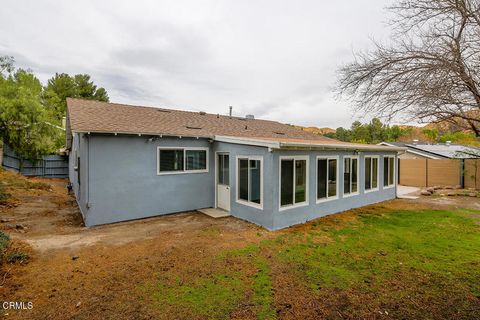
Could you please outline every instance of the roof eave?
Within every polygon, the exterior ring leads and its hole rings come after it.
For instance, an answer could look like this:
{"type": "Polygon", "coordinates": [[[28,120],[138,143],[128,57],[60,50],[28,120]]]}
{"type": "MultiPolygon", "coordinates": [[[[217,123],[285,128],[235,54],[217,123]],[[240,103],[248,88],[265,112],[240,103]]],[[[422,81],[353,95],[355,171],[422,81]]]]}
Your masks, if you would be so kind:
{"type": "Polygon", "coordinates": [[[364,145],[364,146],[344,144],[336,144],[328,143],[329,144],[316,143],[283,142],[264,139],[255,139],[238,137],[224,136],[215,136],[215,141],[230,143],[265,147],[273,149],[286,150],[290,149],[301,150],[339,150],[374,151],[384,151],[395,152],[406,151],[408,148],[400,147],[391,147],[372,145],[364,145]]]}
{"type": "Polygon", "coordinates": [[[316,150],[314,149],[321,150],[339,150],[370,151],[388,151],[397,152],[406,151],[408,148],[400,147],[392,147],[372,145],[367,145],[363,146],[343,144],[320,144],[312,143],[314,144],[306,143],[300,143],[284,142],[280,142],[280,149],[301,149],[316,150]]]}
{"type": "Polygon", "coordinates": [[[280,143],[278,142],[266,140],[258,139],[254,139],[238,137],[226,136],[216,136],[214,137],[215,141],[229,143],[247,145],[264,147],[274,149],[279,149],[280,147],[280,143]]]}
{"type": "Polygon", "coordinates": [[[72,133],[96,134],[122,135],[149,136],[172,137],[198,138],[209,139],[214,139],[214,136],[198,135],[187,134],[165,133],[140,132],[130,132],[114,131],[84,130],[72,130],[72,133]]]}

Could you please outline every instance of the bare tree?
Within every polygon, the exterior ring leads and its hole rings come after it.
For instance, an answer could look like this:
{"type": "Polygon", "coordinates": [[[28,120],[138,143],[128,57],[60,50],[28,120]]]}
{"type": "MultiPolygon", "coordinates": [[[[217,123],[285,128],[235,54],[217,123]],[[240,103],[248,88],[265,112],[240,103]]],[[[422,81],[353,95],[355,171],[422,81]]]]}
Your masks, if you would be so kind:
{"type": "Polygon", "coordinates": [[[391,22],[393,34],[389,45],[374,42],[375,47],[373,51],[356,54],[353,62],[340,68],[337,89],[341,96],[351,99],[356,111],[360,111],[384,118],[402,117],[407,120],[415,120],[423,122],[448,122],[473,131],[477,137],[480,136],[480,0],[400,0],[388,8],[394,16],[391,22]]]}

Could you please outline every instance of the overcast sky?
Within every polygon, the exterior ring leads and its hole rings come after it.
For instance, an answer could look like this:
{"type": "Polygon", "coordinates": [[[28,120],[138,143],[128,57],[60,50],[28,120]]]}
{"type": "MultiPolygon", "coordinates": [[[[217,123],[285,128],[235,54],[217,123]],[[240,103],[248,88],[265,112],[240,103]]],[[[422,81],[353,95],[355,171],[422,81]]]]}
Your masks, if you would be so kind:
{"type": "Polygon", "coordinates": [[[253,114],[257,117],[308,126],[328,127],[349,126],[354,119],[348,104],[335,100],[331,90],[335,82],[335,72],[338,67],[352,59],[352,52],[371,47],[370,39],[387,40],[386,13],[387,0],[343,0],[338,1],[316,0],[309,1],[297,0],[247,1],[243,0],[191,1],[39,1],[2,0],[0,14],[0,55],[13,55],[19,67],[31,68],[44,82],[56,72],[91,74],[95,83],[106,88],[112,102],[150,105],[226,114],[231,104],[236,115],[253,114]]]}

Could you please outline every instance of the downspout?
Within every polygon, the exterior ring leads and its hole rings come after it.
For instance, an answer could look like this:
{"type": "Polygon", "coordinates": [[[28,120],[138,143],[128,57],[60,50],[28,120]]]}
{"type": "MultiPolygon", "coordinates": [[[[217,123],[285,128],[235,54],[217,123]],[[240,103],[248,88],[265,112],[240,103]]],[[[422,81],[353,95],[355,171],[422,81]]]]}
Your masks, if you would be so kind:
{"type": "Polygon", "coordinates": [[[397,154],[396,160],[397,164],[396,165],[397,171],[397,175],[396,179],[397,183],[396,183],[397,185],[401,184],[400,179],[400,159],[401,161],[400,156],[408,152],[405,150],[403,151],[398,151],[397,154]]]}
{"type": "Polygon", "coordinates": [[[87,183],[85,184],[86,190],[86,202],[87,214],[89,210],[91,205],[89,200],[90,198],[89,188],[90,182],[90,136],[88,133],[87,138],[87,162],[87,173],[86,171],[87,183]]]}
{"type": "Polygon", "coordinates": [[[465,172],[465,159],[461,159],[460,166],[460,185],[463,190],[465,187],[465,176],[464,178],[465,172]]]}

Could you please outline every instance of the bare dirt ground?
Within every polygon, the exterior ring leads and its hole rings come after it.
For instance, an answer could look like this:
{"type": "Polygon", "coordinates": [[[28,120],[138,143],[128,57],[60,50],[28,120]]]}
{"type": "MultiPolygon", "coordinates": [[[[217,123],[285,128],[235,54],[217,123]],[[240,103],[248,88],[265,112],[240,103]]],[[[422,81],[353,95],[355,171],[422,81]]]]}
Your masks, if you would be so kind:
{"type": "MultiPolygon", "coordinates": [[[[50,183],[52,190],[27,190],[16,192],[17,206],[0,208],[0,228],[10,234],[13,239],[26,243],[31,246],[31,258],[28,264],[8,268],[0,282],[0,296],[3,301],[33,301],[33,310],[8,310],[3,313],[6,318],[17,319],[132,319],[172,318],[160,308],[149,308],[138,293],[138,288],[148,278],[153,278],[160,272],[165,272],[179,266],[194,265],[199,257],[212,255],[223,250],[241,248],[281,234],[304,228],[299,226],[276,232],[269,232],[259,227],[232,217],[214,219],[196,212],[191,212],[90,228],[85,228],[74,198],[66,193],[66,181],[61,179],[36,179],[50,183]],[[23,228],[17,229],[16,224],[21,224],[23,228]]],[[[375,210],[381,208],[467,208],[480,209],[480,199],[463,197],[422,197],[416,200],[395,200],[368,207],[361,210],[375,210]]],[[[282,279],[283,270],[273,270],[280,275],[276,278],[294,285],[289,279],[282,279]]],[[[288,292],[279,290],[276,299],[286,296],[288,292]]],[[[352,212],[341,213],[343,219],[350,219],[352,212]]],[[[250,318],[246,313],[238,318],[250,318]]],[[[300,290],[296,299],[302,299],[300,290]]]]}
{"type": "Polygon", "coordinates": [[[199,255],[212,254],[226,248],[239,248],[250,242],[260,241],[259,235],[269,233],[263,229],[233,217],[214,219],[196,212],[190,212],[90,228],[84,227],[81,216],[73,196],[66,194],[66,181],[62,179],[32,179],[38,181],[45,181],[53,187],[51,191],[40,190],[20,191],[15,192],[17,206],[0,209],[0,229],[8,233],[12,239],[29,244],[32,248],[30,263],[9,269],[0,288],[0,295],[3,301],[33,301],[33,310],[9,311],[4,314],[10,318],[27,319],[60,319],[73,318],[104,319],[106,313],[112,318],[142,318],[158,317],[149,310],[143,310],[137,296],[124,293],[134,290],[145,277],[152,277],[153,272],[173,268],[178,264],[187,264],[199,255]],[[22,229],[14,228],[21,223],[22,229]]]}

